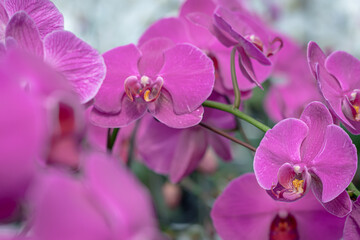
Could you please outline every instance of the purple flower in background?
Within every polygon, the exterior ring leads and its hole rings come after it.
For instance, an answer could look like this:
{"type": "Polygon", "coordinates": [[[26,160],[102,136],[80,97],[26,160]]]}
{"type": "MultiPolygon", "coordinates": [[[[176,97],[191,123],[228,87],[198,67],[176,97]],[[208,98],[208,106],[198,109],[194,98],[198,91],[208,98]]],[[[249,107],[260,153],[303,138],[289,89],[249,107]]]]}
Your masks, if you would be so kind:
{"type": "Polygon", "coordinates": [[[59,171],[48,171],[40,176],[29,197],[30,209],[30,229],[31,235],[40,240],[57,239],[97,240],[102,239],[127,239],[131,240],[144,239],[154,240],[162,239],[157,229],[156,222],[153,212],[150,197],[146,191],[127,170],[118,165],[118,161],[101,153],[92,153],[84,159],[83,176],[78,178],[59,171]]]}
{"type": "Polygon", "coordinates": [[[31,53],[41,58],[60,72],[70,81],[73,89],[79,96],[82,103],[89,102],[96,94],[105,76],[105,68],[103,60],[100,54],[89,45],[81,40],[71,33],[63,30],[63,22],[62,15],[50,1],[40,0],[42,1],[29,1],[25,3],[24,1],[6,1],[5,6],[11,9],[12,16],[7,23],[4,35],[6,45],[6,49],[19,48],[31,53]]]}
{"type": "Polygon", "coordinates": [[[268,239],[272,240],[279,239],[304,239],[311,240],[324,239],[341,239],[345,218],[339,218],[327,212],[310,192],[300,200],[292,203],[287,203],[275,201],[258,185],[254,174],[246,174],[229,183],[227,187],[219,197],[215,201],[211,214],[214,225],[217,232],[223,240],[235,240],[239,239],[246,240],[257,240],[268,239]]]}
{"type": "Polygon", "coordinates": [[[346,132],[339,127],[333,124],[332,117],[325,105],[319,102],[313,102],[307,106],[299,119],[286,119],[281,121],[265,134],[256,152],[254,160],[254,171],[257,179],[261,187],[268,190],[268,192],[274,199],[284,201],[294,201],[304,196],[311,186],[313,192],[316,197],[324,206],[330,212],[339,216],[345,216],[351,209],[351,202],[349,197],[345,190],[353,178],[357,168],[357,154],[356,149],[346,132]]]}
{"type": "Polygon", "coordinates": [[[20,210],[19,205],[34,177],[36,168],[36,161],[47,150],[46,138],[47,128],[46,115],[39,99],[32,95],[28,94],[19,87],[6,72],[0,71],[1,80],[0,83],[0,109],[4,116],[0,118],[0,177],[0,221],[12,220],[16,217],[20,210]]]}
{"type": "Polygon", "coordinates": [[[309,42],[308,49],[308,59],[310,68],[318,83],[320,90],[330,109],[352,134],[360,134],[360,80],[359,76],[360,72],[360,61],[351,55],[345,52],[339,51],[334,52],[327,57],[316,43],[312,42],[309,42]]]}
{"type": "Polygon", "coordinates": [[[178,128],[183,128],[195,125],[201,121],[204,110],[201,104],[208,98],[212,91],[214,83],[214,70],[212,62],[200,49],[188,44],[174,44],[170,39],[162,38],[155,38],[138,47],[132,44],[110,50],[103,55],[107,68],[107,73],[103,84],[95,98],[91,119],[94,124],[103,127],[120,127],[125,126],[142,117],[148,111],[161,122],[171,127],[178,128]]]}
{"type": "MultiPolygon", "coordinates": [[[[197,168],[204,157],[207,149],[211,146],[215,151],[223,160],[228,161],[232,159],[230,140],[209,131],[199,126],[183,129],[178,129],[170,128],[150,117],[147,118],[143,118],[138,131],[136,141],[139,154],[143,159],[146,165],[155,172],[163,174],[167,174],[172,182],[178,182],[197,168]]],[[[206,109],[203,121],[213,126],[223,129],[231,129],[235,127],[235,120],[231,115],[212,109],[206,109]]],[[[210,97],[210,99],[220,101],[223,99],[217,94],[210,97]]]]}
{"type": "Polygon", "coordinates": [[[297,43],[292,40],[282,36],[283,44],[282,50],[277,54],[277,58],[274,64],[274,70],[272,75],[272,79],[279,80],[273,82],[269,89],[269,90],[264,101],[266,111],[270,118],[276,122],[286,118],[293,117],[298,118],[309,103],[313,101],[321,101],[322,98],[308,68],[306,56],[304,51],[297,43]]]}
{"type": "Polygon", "coordinates": [[[239,66],[243,75],[250,81],[261,87],[256,75],[259,71],[256,73],[253,65],[255,61],[264,66],[268,66],[268,72],[272,70],[270,57],[280,50],[282,46],[282,40],[274,35],[265,25],[261,20],[261,19],[251,14],[244,9],[240,11],[239,10],[233,11],[221,6],[214,11],[214,22],[210,28],[217,38],[227,47],[236,47],[239,54],[239,66]]]}
{"type": "Polygon", "coordinates": [[[359,238],[360,234],[360,198],[358,197],[356,201],[353,204],[352,212],[346,217],[346,221],[345,222],[343,239],[346,240],[356,240],[359,238]]]}

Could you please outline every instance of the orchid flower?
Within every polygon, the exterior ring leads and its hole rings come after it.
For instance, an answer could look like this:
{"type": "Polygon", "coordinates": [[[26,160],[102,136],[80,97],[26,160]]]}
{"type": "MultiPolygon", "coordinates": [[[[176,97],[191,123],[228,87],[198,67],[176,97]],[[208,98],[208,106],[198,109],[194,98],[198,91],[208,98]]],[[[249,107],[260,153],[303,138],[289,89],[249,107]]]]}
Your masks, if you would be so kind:
{"type": "Polygon", "coordinates": [[[170,127],[179,128],[184,128],[196,125],[201,121],[204,110],[201,104],[208,98],[212,91],[214,83],[214,70],[212,62],[200,49],[188,44],[174,44],[171,40],[164,38],[156,38],[148,41],[139,48],[132,44],[115,48],[103,54],[107,68],[107,73],[103,84],[95,98],[91,119],[94,124],[103,127],[123,127],[140,118],[148,111],[157,119],[170,127]]]}
{"type": "Polygon", "coordinates": [[[299,119],[286,119],[281,121],[265,134],[256,152],[254,160],[254,171],[260,186],[267,190],[274,199],[282,201],[294,201],[304,196],[311,187],[317,199],[331,212],[339,216],[344,216],[351,211],[351,202],[349,197],[345,190],[352,180],[355,174],[357,167],[357,154],[356,149],[347,133],[338,126],[333,124],[332,116],[325,106],[319,102],[313,102],[307,106],[299,119]]]}

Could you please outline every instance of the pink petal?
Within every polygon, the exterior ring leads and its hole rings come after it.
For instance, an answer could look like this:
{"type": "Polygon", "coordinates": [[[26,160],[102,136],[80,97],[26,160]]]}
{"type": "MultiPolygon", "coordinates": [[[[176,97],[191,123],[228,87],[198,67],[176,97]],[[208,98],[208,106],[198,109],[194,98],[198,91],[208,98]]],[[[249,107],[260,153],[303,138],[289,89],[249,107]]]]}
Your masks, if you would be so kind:
{"type": "Polygon", "coordinates": [[[154,77],[158,74],[162,67],[164,63],[164,56],[163,52],[170,48],[174,46],[173,41],[167,38],[153,38],[141,45],[140,49],[142,56],[138,62],[138,66],[139,72],[141,76],[146,75],[144,76],[154,77]]]}
{"type": "Polygon", "coordinates": [[[360,61],[353,56],[345,52],[341,51],[336,51],[329,55],[325,62],[325,66],[327,70],[330,74],[334,75],[341,85],[341,86],[344,91],[351,91],[356,89],[360,89],[360,82],[359,84],[360,78],[360,61]]]}
{"type": "Polygon", "coordinates": [[[214,14],[215,22],[219,28],[223,30],[227,33],[238,42],[238,44],[244,48],[245,52],[251,57],[255,59],[260,63],[264,65],[271,65],[271,61],[253,44],[251,43],[242,36],[240,32],[233,28],[235,25],[236,27],[239,22],[239,20],[228,10],[224,8],[220,7],[218,7],[214,14]]]}
{"type": "Polygon", "coordinates": [[[229,161],[233,159],[232,153],[230,140],[227,139],[214,133],[211,133],[210,131],[208,138],[209,143],[211,147],[212,147],[218,156],[222,158],[222,160],[227,161],[229,161]]]}
{"type": "Polygon", "coordinates": [[[214,11],[216,7],[215,3],[213,1],[205,0],[188,0],[184,2],[184,3],[181,7],[179,16],[180,15],[182,17],[187,17],[188,14],[196,12],[200,12],[209,15],[213,14],[214,11]]]}
{"type": "Polygon", "coordinates": [[[216,200],[210,215],[212,219],[216,230],[223,240],[227,240],[242,239],[246,240],[257,239],[268,239],[271,222],[277,213],[277,202],[270,198],[264,190],[260,188],[253,174],[245,174],[229,183],[228,185],[221,195],[216,200]]]}
{"type": "Polygon", "coordinates": [[[5,7],[8,12],[10,16],[14,14],[19,11],[25,11],[34,21],[39,31],[40,35],[42,39],[48,34],[56,30],[62,30],[64,23],[63,17],[56,7],[51,1],[47,0],[26,0],[28,1],[22,0],[5,0],[5,7]]]}
{"type": "Polygon", "coordinates": [[[180,43],[189,42],[189,36],[186,29],[186,24],[183,19],[175,18],[163,18],[151,25],[140,38],[138,44],[140,47],[146,42],[151,39],[161,37],[167,38],[171,39],[174,43],[180,43]]]}
{"type": "Polygon", "coordinates": [[[315,198],[310,190],[302,199],[296,202],[285,205],[285,209],[289,209],[296,219],[298,224],[298,231],[301,239],[306,239],[313,240],[322,239],[337,240],[341,238],[345,219],[337,217],[327,212],[315,198]]]}
{"type": "Polygon", "coordinates": [[[273,129],[269,130],[265,135],[256,151],[254,161],[254,171],[257,179],[261,187],[268,190],[279,181],[277,176],[279,168],[285,163],[295,164],[301,162],[300,153],[300,148],[301,144],[307,135],[308,133],[308,127],[303,121],[296,119],[285,119],[273,127],[273,129]]]}
{"type": "Polygon", "coordinates": [[[46,36],[44,40],[45,57],[45,61],[49,63],[67,77],[76,93],[80,96],[81,103],[85,103],[94,98],[100,87],[104,79],[106,70],[103,58],[96,50],[70,32],[66,31],[56,31],[46,36]]]}
{"type": "Polygon", "coordinates": [[[310,41],[308,44],[307,53],[307,58],[309,66],[311,71],[315,78],[317,70],[316,69],[316,64],[319,64],[323,66],[325,62],[326,56],[318,45],[314,42],[310,41]]]}
{"type": "Polygon", "coordinates": [[[307,125],[309,129],[308,134],[301,146],[301,156],[302,162],[306,163],[312,161],[317,154],[318,154],[322,147],[325,139],[324,139],[327,126],[333,123],[332,117],[325,105],[320,102],[311,102],[305,109],[301,115],[300,120],[304,121],[307,125]]]}
{"type": "Polygon", "coordinates": [[[0,154],[1,158],[0,165],[0,200],[1,204],[0,215],[0,220],[3,220],[13,214],[13,210],[17,209],[19,200],[23,198],[36,173],[36,162],[39,157],[42,157],[48,146],[46,142],[47,127],[46,114],[43,109],[40,101],[17,86],[15,81],[2,73],[0,85],[0,110],[3,116],[0,120],[0,154]]]}
{"type": "Polygon", "coordinates": [[[182,130],[171,128],[157,121],[151,116],[147,114],[141,121],[136,138],[137,145],[140,156],[143,158],[144,162],[149,168],[158,173],[164,174],[168,174],[175,156],[174,155],[177,144],[182,130]]]}
{"type": "Polygon", "coordinates": [[[202,106],[199,107],[190,113],[187,113],[179,115],[174,112],[174,105],[169,94],[163,89],[162,92],[158,99],[153,103],[149,104],[148,108],[151,114],[157,119],[161,122],[170,127],[175,128],[185,128],[193,126],[197,124],[201,121],[203,115],[204,109],[202,106]]]}
{"type": "Polygon", "coordinates": [[[98,110],[96,106],[93,107],[90,115],[90,119],[91,123],[97,126],[108,128],[117,128],[126,126],[138,119],[142,117],[146,112],[147,107],[145,103],[131,102],[127,96],[123,96],[121,112],[116,114],[108,114],[98,110]]]}
{"type": "Polygon", "coordinates": [[[3,3],[0,3],[0,39],[2,42],[5,38],[5,33],[6,25],[8,24],[9,18],[8,14],[7,13],[5,8],[4,7],[3,3]]]}
{"type": "Polygon", "coordinates": [[[323,186],[321,180],[316,176],[312,176],[313,181],[312,182],[311,187],[312,185],[312,191],[315,196],[318,200],[328,212],[338,217],[344,217],[350,213],[352,209],[352,202],[346,190],[345,190],[338,196],[334,199],[326,203],[322,202],[322,192],[323,186]]]}
{"type": "Polygon", "coordinates": [[[39,33],[36,27],[35,23],[29,16],[26,12],[20,11],[13,15],[8,24],[6,28],[6,34],[5,32],[6,37],[11,37],[16,40],[17,46],[39,57],[43,57],[43,44],[40,37],[39,33]]]}
{"type": "Polygon", "coordinates": [[[39,178],[37,185],[35,185],[31,195],[32,215],[32,232],[36,239],[41,240],[54,239],[52,240],[71,239],[86,240],[111,239],[111,232],[104,217],[94,203],[89,192],[82,183],[67,175],[56,172],[51,172],[39,178]]]}
{"type": "Polygon", "coordinates": [[[346,240],[355,240],[359,237],[360,233],[360,198],[359,198],[354,202],[353,206],[353,210],[350,214],[346,219],[345,225],[344,228],[344,232],[343,239],[346,240]]]}
{"type": "Polygon", "coordinates": [[[102,85],[95,98],[94,105],[98,110],[103,112],[115,114],[121,112],[121,102],[123,95],[125,91],[124,86],[125,79],[131,76],[138,76],[139,74],[137,66],[138,61],[140,58],[141,54],[134,44],[127,45],[115,48],[103,54],[104,59],[106,67],[106,75],[102,85]]]}
{"type": "Polygon", "coordinates": [[[170,179],[173,183],[179,182],[183,178],[195,170],[204,156],[207,148],[207,143],[203,129],[196,127],[192,128],[189,128],[182,131],[177,144],[171,166],[169,175],[170,179]]]}
{"type": "Polygon", "coordinates": [[[257,80],[252,63],[249,57],[245,52],[243,48],[237,48],[239,53],[239,66],[243,75],[244,75],[246,79],[247,79],[251,82],[256,84],[259,88],[263,89],[263,88],[257,80]]]}
{"type": "Polygon", "coordinates": [[[189,113],[197,109],[211,94],[214,84],[214,69],[213,62],[199,49],[193,46],[186,44],[179,44],[164,53],[165,59],[165,63],[159,75],[163,77],[164,81],[163,87],[170,92],[173,103],[175,113],[180,114],[189,113]],[[192,92],[188,90],[192,88],[192,92]]]}
{"type": "Polygon", "coordinates": [[[352,180],[357,168],[357,151],[350,138],[343,129],[335,125],[329,125],[326,130],[324,145],[319,153],[308,167],[310,171],[311,171],[319,177],[323,185],[322,192],[322,197],[321,201],[326,203],[334,199],[345,190],[352,180]]]}
{"type": "Polygon", "coordinates": [[[114,239],[133,239],[134,235],[138,234],[142,231],[148,228],[155,229],[156,225],[155,219],[153,215],[153,210],[150,197],[146,190],[127,170],[119,165],[119,159],[109,159],[104,153],[95,153],[88,156],[85,166],[85,177],[89,187],[91,188],[99,205],[107,219],[112,229],[114,239]]]}

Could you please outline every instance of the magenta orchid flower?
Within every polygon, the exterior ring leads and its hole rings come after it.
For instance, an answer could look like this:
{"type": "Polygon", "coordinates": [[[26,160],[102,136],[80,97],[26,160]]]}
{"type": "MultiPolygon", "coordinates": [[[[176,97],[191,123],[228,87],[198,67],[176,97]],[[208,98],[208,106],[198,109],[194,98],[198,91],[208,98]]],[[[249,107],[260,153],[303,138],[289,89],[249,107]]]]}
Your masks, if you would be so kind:
{"type": "Polygon", "coordinates": [[[174,44],[171,40],[163,38],[156,38],[145,43],[139,48],[132,44],[110,50],[103,55],[107,68],[107,73],[103,84],[95,98],[91,119],[94,124],[103,127],[123,127],[142,117],[147,111],[162,123],[175,128],[183,128],[195,125],[201,121],[204,110],[201,104],[208,98],[212,91],[214,83],[214,70],[212,62],[200,49],[188,44],[174,44]]]}
{"type": "Polygon", "coordinates": [[[54,29],[42,37],[41,30],[32,16],[24,11],[19,11],[14,14],[7,24],[5,35],[7,49],[19,48],[41,58],[50,65],[66,77],[72,86],[73,91],[79,95],[81,103],[85,103],[89,101],[96,95],[105,76],[105,67],[103,59],[99,53],[89,45],[70,32],[62,30],[54,29]]]}
{"type": "MultiPolygon", "coordinates": [[[[170,128],[149,117],[143,118],[139,128],[136,140],[138,152],[147,166],[154,171],[161,174],[167,174],[172,182],[176,183],[191,173],[199,166],[200,162],[205,156],[207,149],[211,148],[225,161],[229,161],[232,159],[231,146],[229,140],[223,137],[213,133],[199,126],[183,129],[178,129],[170,128]]],[[[235,127],[235,120],[231,115],[212,109],[206,109],[203,120],[207,124],[223,129],[231,129],[235,127]]],[[[210,99],[215,99],[220,102],[223,98],[213,93],[210,99]]]]}
{"type": "Polygon", "coordinates": [[[327,212],[316,199],[312,193],[307,194],[304,198],[296,202],[290,203],[275,201],[258,185],[254,174],[246,174],[229,183],[227,187],[219,197],[215,201],[211,214],[214,225],[217,232],[223,240],[233,240],[240,239],[244,240],[281,239],[302,239],[313,240],[322,239],[336,240],[341,238],[344,225],[344,218],[339,218],[327,212]]]}
{"type": "Polygon", "coordinates": [[[351,211],[351,202],[349,197],[345,190],[352,180],[357,168],[357,154],[356,149],[347,133],[338,126],[333,124],[332,116],[325,106],[319,102],[313,102],[307,106],[299,119],[286,119],[281,121],[265,134],[256,152],[254,160],[254,171],[260,186],[267,190],[274,199],[282,201],[294,201],[304,196],[311,187],[314,194],[327,210],[339,216],[344,216],[351,211]]]}
{"type": "Polygon", "coordinates": [[[346,219],[344,229],[344,234],[343,239],[346,240],[355,240],[359,238],[360,234],[360,198],[358,197],[356,201],[353,204],[352,212],[346,217],[346,219]]]}
{"type": "MultiPolygon", "coordinates": [[[[232,86],[231,75],[229,70],[230,66],[230,55],[231,51],[230,46],[238,46],[239,54],[239,58],[236,57],[235,64],[241,67],[236,68],[239,86],[240,90],[245,93],[266,80],[272,71],[271,63],[269,59],[262,61],[255,61],[248,56],[242,49],[248,50],[254,48],[257,53],[263,55],[259,49],[245,39],[246,44],[251,44],[244,49],[238,44],[236,39],[234,39],[225,32],[219,29],[222,27],[217,26],[216,22],[220,20],[223,24],[234,24],[237,26],[241,25],[244,28],[239,32],[244,33],[243,29],[247,29],[246,34],[255,35],[266,35],[270,32],[265,28],[260,19],[257,19],[245,10],[238,2],[224,1],[219,1],[217,5],[212,1],[200,0],[188,0],[183,5],[180,12],[180,17],[186,19],[189,26],[189,33],[198,40],[203,36],[202,31],[207,30],[207,35],[212,32],[213,38],[203,38],[203,43],[207,39],[213,39],[215,35],[217,40],[207,41],[208,47],[203,49],[210,54],[214,62],[215,66],[218,65],[220,77],[222,76],[221,81],[222,87],[226,90],[232,90],[232,86]],[[227,16],[238,15],[245,16],[249,19],[233,19],[231,16],[231,22],[227,23],[227,16]],[[231,8],[233,12],[227,10],[231,8]],[[221,10],[225,14],[220,14],[221,10]],[[211,45],[208,43],[214,43],[211,45]],[[256,31],[261,33],[256,33],[256,31]]],[[[264,45],[261,49],[264,50],[264,45]]],[[[268,39],[265,40],[267,44],[268,39]]]]}
{"type": "Polygon", "coordinates": [[[253,66],[255,61],[264,66],[268,66],[266,71],[270,72],[272,68],[271,56],[277,53],[282,48],[282,42],[279,37],[275,37],[273,33],[265,27],[265,24],[257,17],[249,13],[245,10],[239,11],[232,11],[226,8],[219,6],[214,13],[214,22],[210,28],[211,30],[219,40],[223,44],[227,47],[236,47],[239,54],[239,66],[243,75],[250,81],[262,88],[257,78],[256,73],[253,66]]]}
{"type": "Polygon", "coordinates": [[[352,134],[360,134],[360,82],[358,77],[360,70],[360,61],[351,55],[345,52],[339,51],[334,52],[327,57],[316,43],[310,42],[308,46],[308,59],[310,68],[318,83],[320,90],[330,109],[352,134]]]}
{"type": "Polygon", "coordinates": [[[30,211],[30,234],[39,240],[56,239],[96,240],[101,239],[127,239],[131,240],[144,239],[154,240],[162,239],[157,229],[149,194],[127,170],[118,165],[118,160],[109,157],[102,153],[92,153],[84,158],[83,176],[77,178],[60,171],[47,171],[40,176],[29,195],[30,211]]]}
{"type": "Polygon", "coordinates": [[[312,101],[321,101],[322,97],[318,91],[316,84],[313,80],[311,74],[308,70],[308,66],[305,53],[299,45],[292,40],[282,36],[283,44],[282,50],[277,54],[277,58],[274,64],[274,70],[271,78],[281,80],[276,82],[274,81],[271,85],[264,101],[266,111],[269,117],[276,122],[277,122],[283,119],[292,117],[299,118],[305,107],[312,101]]]}

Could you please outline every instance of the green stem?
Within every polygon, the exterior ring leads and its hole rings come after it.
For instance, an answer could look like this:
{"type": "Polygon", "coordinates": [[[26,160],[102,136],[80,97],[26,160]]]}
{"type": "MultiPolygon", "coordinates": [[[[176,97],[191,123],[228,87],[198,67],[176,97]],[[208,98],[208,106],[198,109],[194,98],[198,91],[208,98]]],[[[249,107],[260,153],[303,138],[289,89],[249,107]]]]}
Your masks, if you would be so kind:
{"type": "Polygon", "coordinates": [[[351,182],[347,189],[348,189],[348,192],[350,192],[356,196],[356,198],[360,196],[360,192],[353,183],[354,182],[351,182]]]}
{"type": "Polygon", "coordinates": [[[199,125],[207,129],[224,137],[236,143],[245,147],[254,152],[256,152],[256,148],[251,145],[236,138],[218,129],[201,122],[200,121],[199,125]]]}
{"type": "Polygon", "coordinates": [[[242,119],[256,127],[264,132],[268,131],[271,128],[258,121],[253,118],[242,112],[237,109],[234,109],[232,106],[225,104],[213,101],[206,100],[202,105],[204,106],[228,112],[242,119]]]}
{"type": "Polygon", "coordinates": [[[235,100],[234,98],[233,108],[235,109],[239,109],[240,104],[241,100],[241,93],[239,89],[236,75],[235,62],[236,47],[234,47],[231,52],[231,73],[232,83],[234,92],[235,100]]]}
{"type": "Polygon", "coordinates": [[[109,152],[112,152],[112,150],[116,140],[118,132],[119,132],[119,128],[114,128],[111,134],[111,130],[109,127],[108,131],[107,144],[107,148],[109,152]]]}

